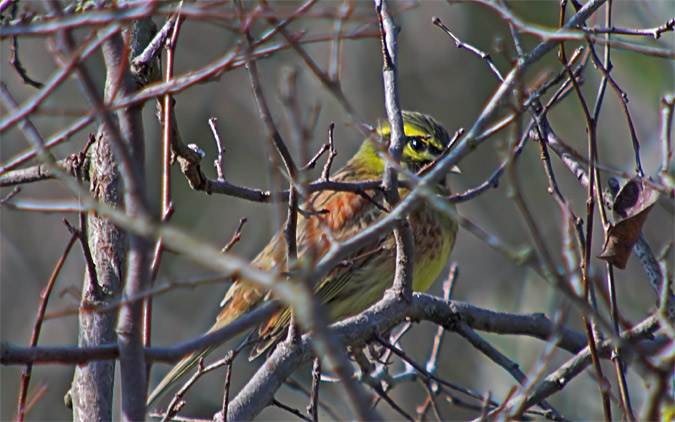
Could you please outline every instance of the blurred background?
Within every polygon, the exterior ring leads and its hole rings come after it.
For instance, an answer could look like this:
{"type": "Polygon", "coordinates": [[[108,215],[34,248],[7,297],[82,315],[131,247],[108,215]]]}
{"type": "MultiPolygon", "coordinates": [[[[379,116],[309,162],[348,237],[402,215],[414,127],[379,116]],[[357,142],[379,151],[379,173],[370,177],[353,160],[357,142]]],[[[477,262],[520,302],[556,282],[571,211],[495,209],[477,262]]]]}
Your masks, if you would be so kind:
{"type": "MultiPolygon", "coordinates": [[[[399,75],[401,106],[430,114],[451,130],[470,128],[499,83],[483,60],[456,45],[446,34],[430,22],[437,15],[459,38],[490,54],[503,75],[511,68],[507,57],[515,55],[508,27],[494,11],[477,3],[391,2],[399,10],[399,75]],[[502,41],[507,55],[494,50],[502,41]]],[[[206,120],[214,116],[225,148],[224,169],[228,182],[258,189],[272,189],[269,158],[273,153],[264,134],[245,69],[237,68],[208,83],[195,85],[175,95],[177,116],[184,141],[196,144],[207,153],[202,168],[215,179],[212,163],[217,149],[206,120]]],[[[61,220],[77,223],[77,215],[20,212],[0,209],[0,328],[2,341],[23,346],[29,342],[41,291],[70,237],[61,220]]],[[[563,297],[528,267],[521,267],[462,229],[452,258],[460,267],[453,299],[502,312],[556,314],[563,297]]],[[[175,210],[171,222],[215,245],[226,245],[242,216],[248,219],[233,253],[252,259],[277,229],[286,213],[274,206],[190,190],[178,168],[173,168],[171,194],[175,210]]],[[[281,93],[289,72],[297,72],[297,103],[306,118],[314,105],[321,108],[307,151],[311,156],[326,141],[328,125],[335,121],[336,169],[356,151],[363,137],[338,103],[290,48],[258,61],[267,101],[298,163],[304,162],[290,132],[281,93]]],[[[661,163],[659,99],[675,89],[673,61],[616,49],[612,50],[613,76],[627,94],[646,175],[656,174],[661,163]]],[[[210,328],[228,284],[224,281],[158,295],[154,301],[153,344],[170,345],[190,339],[210,328]]],[[[343,92],[361,116],[372,124],[385,117],[382,88],[382,56],[378,37],[343,40],[340,73],[343,92]]],[[[446,334],[437,372],[447,379],[502,401],[516,382],[457,335],[446,334]]],[[[517,207],[509,196],[512,186],[505,176],[498,187],[458,206],[460,213],[517,251],[531,243],[531,236],[517,207]]],[[[58,316],[77,309],[84,265],[78,245],[67,259],[49,303],[47,314],[56,317],[45,320],[39,345],[74,345],[77,341],[77,315],[58,316]]],[[[213,19],[187,19],[182,25],[176,50],[175,75],[191,72],[226,54],[239,37],[226,23],[213,19]]],[[[537,146],[530,142],[518,162],[517,173],[523,194],[562,269],[560,209],[548,192],[537,146]]],[[[630,135],[615,92],[608,90],[598,125],[599,158],[605,166],[632,174],[634,166],[630,135]]],[[[30,393],[45,385],[48,389],[28,415],[29,420],[64,420],[72,418],[62,401],[74,374],[71,366],[41,365],[34,367],[30,393]]],[[[70,125],[86,108],[76,81],[71,78],[62,84],[31,118],[46,138],[70,125]]],[[[625,271],[616,271],[620,312],[630,321],[638,322],[655,308],[656,299],[637,260],[632,256],[625,271]]],[[[508,129],[493,137],[460,163],[462,174],[448,179],[455,193],[482,183],[498,167],[511,135],[508,129]]],[[[595,381],[586,373],[576,378],[566,391],[553,397],[550,402],[571,420],[598,420],[603,415],[595,381]]],[[[614,26],[624,28],[655,28],[675,15],[672,1],[614,2],[614,26]]],[[[550,123],[565,142],[585,154],[587,147],[584,119],[576,97],[572,94],[549,114],[550,123]]],[[[32,78],[45,82],[59,67],[51,52],[52,37],[23,38],[19,41],[21,61],[32,78]]],[[[202,378],[186,397],[188,404],[181,414],[209,418],[220,408],[224,370],[202,378]]],[[[147,145],[148,188],[154,205],[159,209],[161,153],[161,135],[153,101],[144,110],[147,145]]],[[[484,334],[485,338],[529,373],[543,353],[544,342],[525,338],[484,334]]],[[[292,32],[306,31],[310,35],[331,35],[333,26],[332,17],[344,2],[320,0],[312,9],[313,17],[300,19],[289,26],[292,32]]],[[[557,26],[559,9],[558,1],[512,1],[512,12],[525,22],[550,28],[557,26]]],[[[674,239],[673,214],[657,203],[643,230],[656,255],[674,239]]],[[[15,418],[21,366],[0,366],[0,421],[15,418]]],[[[211,272],[169,252],[164,256],[157,284],[210,276],[211,272]]],[[[0,40],[0,77],[21,104],[39,92],[23,84],[9,63],[11,39],[0,40]]],[[[585,215],[586,192],[555,156],[552,162],[562,191],[580,217],[585,215]]],[[[436,326],[422,322],[403,338],[402,346],[421,363],[426,361],[436,326]]],[[[391,390],[391,397],[413,415],[417,405],[423,403],[427,393],[419,383],[406,382],[391,390]]],[[[63,199],[70,195],[56,180],[22,186],[21,199],[63,199]]],[[[0,160],[3,164],[30,147],[16,127],[1,134],[0,160]]],[[[369,24],[370,31],[377,32],[372,2],[356,1],[352,19],[345,23],[345,34],[369,24]]],[[[320,396],[344,418],[352,418],[341,386],[323,383],[320,396]]],[[[96,127],[91,125],[54,150],[59,158],[80,151],[96,127]]],[[[234,365],[233,392],[238,391],[261,362],[248,363],[243,355],[234,365]]],[[[523,79],[527,81],[560,68],[555,52],[548,53],[523,79]]],[[[329,65],[331,42],[306,44],[307,51],[323,70],[329,65]]],[[[303,411],[309,400],[291,388],[282,388],[276,399],[303,411]]],[[[589,66],[582,89],[588,101],[594,99],[601,74],[589,66]]],[[[478,415],[439,400],[444,417],[464,420],[478,415]]],[[[657,40],[635,37],[630,41],[673,50],[675,42],[671,31],[657,40]]],[[[278,408],[269,408],[260,415],[261,420],[296,419],[278,408]]],[[[86,61],[103,88],[102,59],[96,54],[86,61]]],[[[311,367],[298,370],[293,378],[309,387],[311,367]]],[[[272,2],[274,9],[289,12],[300,6],[300,2],[272,2]]],[[[170,367],[160,364],[153,366],[151,384],[155,384],[170,367]]],[[[644,388],[630,389],[637,410],[644,401],[644,388]]],[[[557,351],[550,362],[551,371],[570,356],[557,351]]],[[[601,251],[603,235],[599,228],[594,235],[594,257],[601,251]]],[[[383,415],[394,420],[401,417],[385,404],[379,404],[383,415]]],[[[210,356],[214,360],[239,343],[237,339],[210,356]]],[[[642,386],[642,380],[629,370],[629,385],[642,386]]],[[[536,37],[524,35],[527,50],[539,43],[536,37]]],[[[252,33],[259,36],[268,26],[256,21],[252,33]]],[[[578,329],[578,315],[572,314],[567,323],[578,329]]],[[[604,262],[593,259],[594,270],[604,271],[604,262]]],[[[440,295],[441,283],[435,283],[430,292],[440,295]]],[[[28,2],[21,7],[39,9],[39,3],[28,2]]],[[[579,43],[567,43],[568,55],[579,43]]],[[[89,29],[78,29],[77,34],[83,38],[89,29]]],[[[165,16],[154,18],[161,27],[165,16]]],[[[321,409],[320,419],[331,418],[321,409]]],[[[672,251],[666,261],[673,265],[672,251]]],[[[2,198],[11,190],[2,188],[2,198]]]]}

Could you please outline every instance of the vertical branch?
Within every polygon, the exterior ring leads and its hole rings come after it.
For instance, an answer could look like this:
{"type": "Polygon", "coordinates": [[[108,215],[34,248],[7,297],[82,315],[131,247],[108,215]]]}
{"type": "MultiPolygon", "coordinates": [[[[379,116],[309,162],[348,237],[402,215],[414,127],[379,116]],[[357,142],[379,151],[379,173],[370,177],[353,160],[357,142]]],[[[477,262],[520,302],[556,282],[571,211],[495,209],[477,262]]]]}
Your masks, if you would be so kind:
{"type": "MultiPolygon", "coordinates": [[[[286,267],[289,272],[296,266],[298,258],[297,252],[297,228],[298,208],[299,204],[298,197],[299,195],[298,190],[295,186],[291,185],[289,195],[287,217],[283,230],[283,234],[286,242],[286,267]]],[[[291,318],[289,326],[288,336],[295,344],[299,341],[301,336],[301,332],[298,328],[295,318],[295,313],[291,311],[291,318]]],[[[305,287],[309,293],[312,290],[306,277],[301,277],[305,287]]]]}
{"type": "MultiPolygon", "coordinates": [[[[142,67],[141,62],[146,66],[157,66],[156,72],[149,72],[149,83],[160,79],[161,67],[159,63],[160,39],[164,43],[167,53],[167,60],[165,80],[169,84],[173,76],[173,68],[175,47],[181,21],[179,13],[170,17],[158,35],[148,42],[148,47],[140,54],[132,58],[132,71],[142,67]],[[147,51],[154,47],[154,52],[148,57],[144,57],[147,51]],[[167,38],[170,30],[171,37],[167,38]]],[[[167,221],[173,212],[170,194],[170,176],[172,131],[176,130],[172,126],[173,121],[170,116],[173,112],[172,104],[173,97],[167,94],[161,99],[163,103],[162,134],[162,154],[160,210],[162,221],[167,221]]],[[[153,296],[149,295],[145,301],[143,309],[143,347],[150,347],[152,343],[152,320],[153,296]]],[[[155,244],[152,256],[149,284],[148,288],[153,288],[156,280],[163,251],[163,241],[160,237],[155,244]]],[[[151,365],[147,364],[146,379],[150,378],[151,365]]]]}
{"type": "Polygon", "coordinates": [[[311,391],[310,402],[307,408],[307,414],[311,417],[312,421],[318,421],[319,392],[319,388],[321,379],[321,363],[320,359],[315,357],[312,368],[312,389],[311,391]]]}
{"type": "MultiPolygon", "coordinates": [[[[119,300],[124,274],[124,261],[128,248],[126,235],[109,221],[94,213],[89,213],[84,229],[95,270],[95,274],[87,267],[82,293],[82,310],[79,315],[79,325],[78,346],[82,347],[113,343],[117,340],[114,330],[118,312],[96,313],[88,312],[83,309],[93,306],[104,306],[119,300]]],[[[86,421],[97,415],[112,417],[112,391],[115,365],[114,361],[97,361],[76,367],[73,383],[70,391],[73,407],[73,419],[77,421],[86,421]]],[[[101,131],[97,136],[97,141],[92,147],[90,170],[90,191],[94,198],[103,203],[116,206],[123,206],[122,184],[110,146],[104,139],[101,131]]]]}
{"type": "MultiPolygon", "coordinates": [[[[131,96],[138,88],[129,68],[129,57],[140,53],[154,35],[155,29],[149,17],[131,23],[128,33],[130,51],[120,33],[113,34],[103,42],[102,50],[106,67],[106,88],[102,99],[90,74],[82,63],[76,63],[74,68],[85,99],[98,114],[101,122],[97,142],[93,147],[90,179],[92,195],[101,202],[116,208],[124,208],[131,217],[147,216],[144,182],[144,144],[141,112],[142,102],[110,114],[103,104],[111,104],[115,98],[131,96]]],[[[88,271],[83,289],[83,308],[118,300],[125,279],[125,297],[141,297],[140,293],[147,288],[149,277],[149,242],[136,235],[129,236],[129,245],[126,234],[109,221],[91,212],[88,223],[87,234],[97,272],[95,279],[88,271]]],[[[79,345],[97,345],[118,342],[122,377],[122,413],[125,420],[140,420],[145,418],[146,370],[142,343],[143,301],[137,300],[123,304],[119,316],[114,313],[80,313],[79,345]]],[[[112,418],[112,389],[114,377],[114,361],[100,361],[77,368],[71,392],[74,420],[106,420],[112,418]]],[[[65,56],[71,56],[75,43],[68,29],[60,32],[60,46],[65,56]]],[[[50,11],[59,17],[63,14],[58,0],[52,0],[47,3],[50,11]]]]}
{"type": "MultiPolygon", "coordinates": [[[[405,143],[405,136],[401,111],[398,94],[397,67],[397,42],[396,37],[399,29],[395,23],[385,0],[375,0],[380,25],[382,44],[385,106],[391,130],[389,144],[389,152],[396,163],[400,161],[405,143]]],[[[394,234],[396,246],[396,265],[393,286],[394,291],[404,299],[410,302],[412,295],[414,252],[414,241],[412,233],[406,219],[402,218],[394,228],[394,234]]],[[[399,201],[397,172],[388,162],[385,167],[382,183],[386,202],[390,208],[396,205],[399,201]]]]}
{"type": "MultiPolygon", "coordinates": [[[[97,147],[105,151],[108,165],[123,169],[122,178],[117,178],[119,186],[123,186],[123,192],[117,192],[115,199],[116,206],[123,204],[128,214],[135,217],[146,215],[144,179],[144,147],[140,106],[133,106],[116,113],[116,121],[110,115],[106,115],[97,147]]],[[[143,351],[142,327],[143,323],[143,302],[139,300],[125,303],[122,307],[117,322],[117,340],[120,351],[120,359],[122,392],[122,412],[124,420],[136,420],[145,418],[145,396],[147,388],[146,366],[143,351]]],[[[109,103],[117,96],[128,96],[136,90],[136,85],[130,73],[128,64],[129,52],[122,38],[119,34],[105,41],[102,48],[107,71],[105,95],[105,101],[109,103]]],[[[123,297],[136,297],[146,288],[149,280],[149,242],[136,235],[129,235],[129,255],[118,257],[115,270],[119,279],[125,278],[123,297]],[[125,257],[127,266],[124,272],[125,257]]],[[[126,235],[108,221],[100,220],[116,236],[120,238],[126,235]]],[[[82,69],[80,73],[81,79],[87,73],[82,69]]],[[[135,30],[140,28],[134,23],[135,30]]],[[[96,237],[90,234],[90,239],[96,237]]]]}
{"type": "Polygon", "coordinates": [[[342,38],[342,34],[346,20],[348,20],[354,10],[355,2],[354,0],[344,0],[343,4],[339,9],[339,16],[336,18],[333,30],[334,34],[333,42],[331,44],[331,48],[329,70],[329,78],[336,81],[341,80],[342,58],[342,46],[341,42],[342,38]]]}
{"type": "MultiPolygon", "coordinates": [[[[147,370],[144,354],[143,340],[144,304],[142,300],[134,300],[126,303],[121,307],[117,327],[117,340],[120,351],[120,362],[122,397],[122,416],[124,420],[141,420],[145,418],[145,411],[147,388],[147,370]]],[[[123,138],[123,145],[134,159],[130,171],[131,181],[125,177],[125,210],[131,217],[147,217],[144,162],[145,153],[142,129],[141,109],[138,105],[120,110],[117,114],[120,132],[123,138]]],[[[106,88],[106,100],[110,102],[110,91],[113,90],[123,96],[131,94],[137,89],[129,67],[129,56],[134,57],[143,50],[129,52],[121,36],[119,36],[110,38],[103,46],[103,53],[107,71],[106,88]],[[110,86],[111,81],[119,82],[119,86],[110,86]],[[118,80],[113,79],[112,75],[120,75],[118,80]]],[[[137,235],[129,235],[129,250],[123,298],[142,297],[142,292],[149,289],[151,260],[150,261],[151,242],[137,235]]],[[[132,23],[130,37],[134,37],[136,42],[130,44],[138,47],[147,45],[154,34],[149,34],[147,27],[144,34],[142,26],[154,26],[149,19],[132,23]],[[145,35],[145,42],[141,42],[138,37],[145,35]]]]}
{"type": "Polygon", "coordinates": [[[675,106],[675,98],[672,94],[664,96],[661,100],[661,130],[660,139],[662,147],[662,162],[660,172],[665,176],[674,174],[672,172],[674,163],[672,162],[673,152],[672,138],[671,136],[673,117],[673,113],[675,106]]]}
{"type": "Polygon", "coordinates": [[[297,261],[298,257],[297,244],[297,224],[299,200],[299,194],[297,188],[291,186],[289,196],[287,220],[284,229],[284,237],[286,241],[287,253],[287,262],[288,270],[291,270],[297,261]]]}
{"type": "MultiPolygon", "coordinates": [[[[629,421],[634,421],[635,418],[631,403],[626,381],[625,372],[626,367],[621,356],[618,346],[612,353],[612,360],[615,368],[620,394],[620,400],[624,413],[624,417],[629,421]]],[[[599,120],[600,113],[607,84],[609,80],[609,73],[613,67],[611,60],[611,48],[608,43],[604,48],[603,68],[608,72],[602,72],[602,78],[598,90],[593,117],[595,122],[599,120]]],[[[619,316],[616,293],[614,272],[612,264],[605,263],[606,270],[607,288],[609,294],[610,304],[610,313],[615,334],[620,334],[619,321],[619,316]]],[[[600,214],[605,231],[609,230],[609,222],[605,210],[605,203],[602,196],[600,173],[596,166],[595,170],[596,192],[600,214]]],[[[612,27],[612,9],[613,1],[609,0],[606,7],[605,18],[605,27],[612,27]]],[[[609,43],[611,33],[605,33],[605,40],[609,43]]],[[[636,159],[638,169],[640,161],[638,156],[636,159]]]]}
{"type": "Polygon", "coordinates": [[[251,57],[252,52],[253,39],[247,29],[244,34],[247,41],[247,49],[246,53],[247,59],[247,66],[250,82],[259,112],[261,118],[264,123],[264,127],[268,138],[272,143],[279,154],[290,177],[294,182],[297,175],[298,171],[289,151],[278,130],[274,121],[270,110],[264,98],[258,72],[256,60],[251,57]]]}

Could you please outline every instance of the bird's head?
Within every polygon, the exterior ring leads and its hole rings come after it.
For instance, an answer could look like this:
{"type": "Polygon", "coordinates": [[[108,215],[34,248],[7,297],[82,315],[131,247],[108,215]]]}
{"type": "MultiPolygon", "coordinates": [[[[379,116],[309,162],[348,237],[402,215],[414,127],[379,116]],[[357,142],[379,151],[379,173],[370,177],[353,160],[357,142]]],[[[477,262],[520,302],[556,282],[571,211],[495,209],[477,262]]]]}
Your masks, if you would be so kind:
{"type": "MultiPolygon", "coordinates": [[[[432,117],[418,112],[402,111],[402,115],[406,142],[402,152],[401,163],[414,174],[440,157],[448,146],[450,140],[450,136],[446,129],[432,117]]],[[[381,176],[384,168],[384,160],[380,154],[382,148],[372,141],[366,140],[357,155],[366,161],[369,168],[381,176]]],[[[387,146],[391,131],[389,124],[386,120],[381,122],[377,130],[377,134],[387,146]]],[[[455,166],[451,171],[460,172],[455,166]]]]}
{"type": "MultiPolygon", "coordinates": [[[[401,162],[412,172],[415,173],[441,156],[443,152],[447,147],[450,141],[450,135],[443,126],[430,116],[417,112],[403,111],[402,113],[406,142],[402,152],[401,162]]],[[[378,132],[383,139],[388,140],[390,135],[390,128],[388,122],[383,122],[378,132]]]]}

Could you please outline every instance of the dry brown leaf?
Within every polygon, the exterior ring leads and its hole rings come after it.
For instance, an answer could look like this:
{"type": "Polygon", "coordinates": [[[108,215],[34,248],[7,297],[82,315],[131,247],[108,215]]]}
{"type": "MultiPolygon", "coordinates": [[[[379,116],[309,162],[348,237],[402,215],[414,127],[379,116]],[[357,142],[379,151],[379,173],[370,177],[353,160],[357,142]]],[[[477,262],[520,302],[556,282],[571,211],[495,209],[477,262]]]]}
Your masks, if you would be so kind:
{"type": "Polygon", "coordinates": [[[620,269],[624,269],[634,245],[638,239],[649,212],[658,198],[658,192],[649,188],[640,177],[635,177],[627,182],[620,191],[614,201],[613,208],[615,224],[610,226],[605,235],[605,243],[603,249],[598,258],[603,259],[620,269]]]}

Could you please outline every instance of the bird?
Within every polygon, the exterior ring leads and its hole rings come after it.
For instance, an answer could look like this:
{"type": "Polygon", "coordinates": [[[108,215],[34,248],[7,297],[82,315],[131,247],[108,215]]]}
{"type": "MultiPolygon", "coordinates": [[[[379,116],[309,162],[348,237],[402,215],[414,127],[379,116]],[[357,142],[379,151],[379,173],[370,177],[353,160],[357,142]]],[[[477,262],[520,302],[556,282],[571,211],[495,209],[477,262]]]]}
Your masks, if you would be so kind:
{"type": "MultiPolygon", "coordinates": [[[[302,207],[304,211],[298,214],[296,235],[297,243],[297,262],[318,262],[328,251],[333,243],[347,240],[380,220],[387,214],[382,191],[376,189],[365,194],[343,191],[319,191],[309,195],[302,207]]],[[[325,307],[332,322],[360,313],[379,300],[392,284],[395,268],[395,244],[393,233],[389,231],[344,259],[349,265],[337,265],[314,288],[314,293],[325,307]]],[[[406,218],[414,238],[413,291],[426,291],[447,266],[456,239],[457,223],[448,213],[437,209],[422,200],[406,218]]],[[[400,163],[411,173],[417,173],[438,159],[450,146],[450,136],[444,127],[428,114],[402,110],[405,140],[400,163]]],[[[377,136],[369,136],[350,160],[329,179],[336,182],[356,182],[381,179],[385,168],[384,156],[391,131],[388,122],[382,121],[376,130],[377,136]]],[[[208,334],[227,325],[271,299],[269,292],[243,279],[236,279],[230,287],[221,303],[222,308],[208,334]]],[[[251,351],[250,359],[260,355],[282,339],[290,323],[290,309],[281,308],[258,328],[259,343],[251,351]]],[[[287,271],[287,245],[283,231],[279,231],[253,261],[252,265],[261,269],[287,271]]],[[[214,349],[215,345],[187,356],[177,363],[148,396],[148,406],[153,404],[198,363],[199,359],[214,349]]],[[[449,191],[444,177],[434,188],[437,195],[448,197],[449,191]]],[[[399,195],[402,200],[411,190],[399,185],[399,195]]]]}

